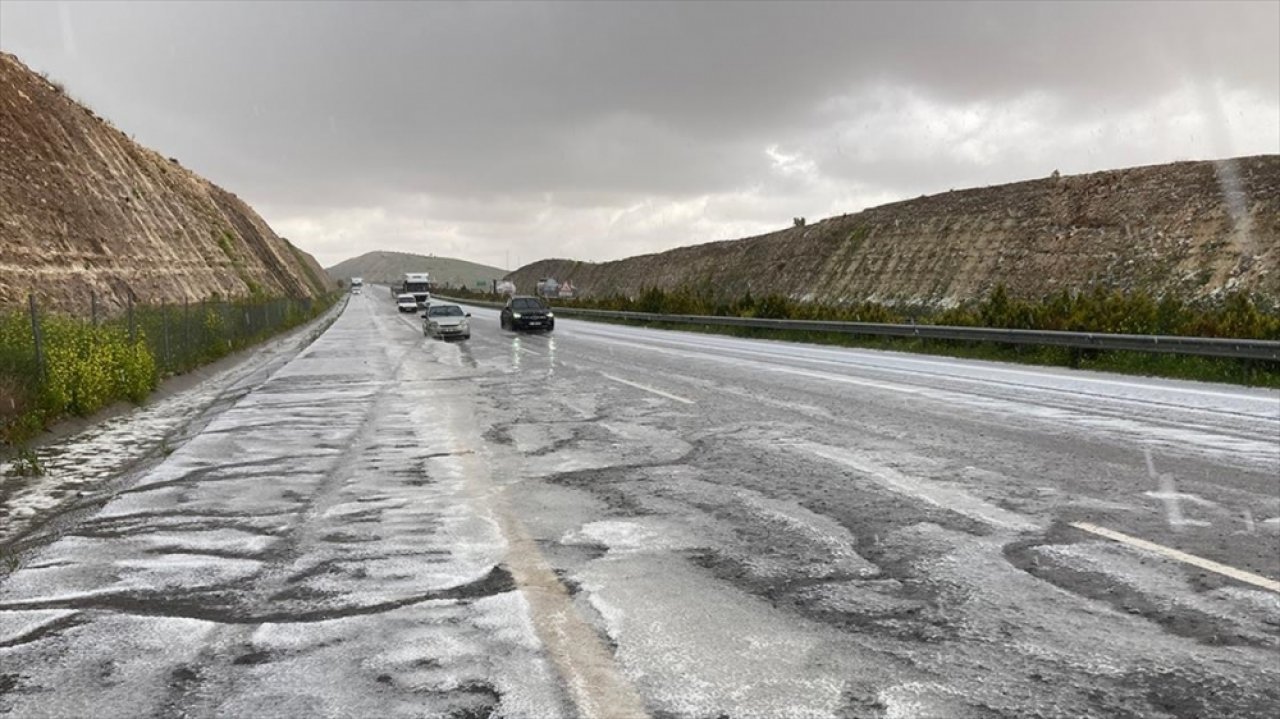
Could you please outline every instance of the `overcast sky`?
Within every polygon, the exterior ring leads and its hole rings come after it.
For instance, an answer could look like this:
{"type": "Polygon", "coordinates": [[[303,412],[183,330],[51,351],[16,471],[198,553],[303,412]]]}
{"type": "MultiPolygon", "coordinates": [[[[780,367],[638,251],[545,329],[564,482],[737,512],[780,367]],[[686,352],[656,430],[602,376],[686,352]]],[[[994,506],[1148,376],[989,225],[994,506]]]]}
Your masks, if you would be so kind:
{"type": "Polygon", "coordinates": [[[322,2],[29,3],[0,0],[0,47],[65,84],[69,92],[139,140],[250,201],[273,227],[328,265],[375,248],[454,256],[502,266],[549,257],[602,260],[778,229],[799,215],[814,220],[920,194],[1047,176],[1183,160],[1280,152],[1280,2],[994,3],[500,3],[322,2]]]}

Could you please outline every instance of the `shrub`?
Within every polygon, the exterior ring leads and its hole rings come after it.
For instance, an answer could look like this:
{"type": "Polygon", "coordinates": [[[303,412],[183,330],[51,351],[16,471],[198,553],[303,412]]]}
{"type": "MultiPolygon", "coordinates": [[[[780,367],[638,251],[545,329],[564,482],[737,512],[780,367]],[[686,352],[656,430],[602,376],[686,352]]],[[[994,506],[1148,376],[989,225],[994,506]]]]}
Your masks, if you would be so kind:
{"type": "Polygon", "coordinates": [[[163,376],[183,372],[310,320],[331,306],[339,295],[334,292],[322,301],[256,298],[237,302],[219,302],[165,307],[135,306],[133,339],[126,317],[115,317],[98,326],[78,316],[39,314],[43,346],[43,372],[37,363],[30,316],[26,311],[0,315],[0,404],[0,440],[12,444],[28,439],[53,421],[65,415],[87,416],[117,401],[143,402],[163,376]]]}
{"type": "MultiPolygon", "coordinates": [[[[600,299],[579,299],[558,304],[582,308],[655,313],[888,323],[912,321],[922,324],[1087,332],[1268,339],[1280,339],[1280,312],[1264,299],[1241,293],[1192,304],[1173,298],[1156,299],[1142,291],[1126,293],[1098,288],[1084,293],[1059,292],[1035,301],[1013,299],[1001,284],[982,299],[942,310],[867,302],[832,305],[802,302],[776,293],[757,298],[748,291],[736,300],[719,299],[708,283],[696,288],[646,288],[634,299],[618,294],[600,299]]],[[[1135,373],[1280,386],[1280,367],[1273,363],[1127,352],[1076,352],[1062,348],[997,345],[955,341],[857,338],[844,334],[821,334],[716,328],[727,333],[943,353],[1135,373]]]]}

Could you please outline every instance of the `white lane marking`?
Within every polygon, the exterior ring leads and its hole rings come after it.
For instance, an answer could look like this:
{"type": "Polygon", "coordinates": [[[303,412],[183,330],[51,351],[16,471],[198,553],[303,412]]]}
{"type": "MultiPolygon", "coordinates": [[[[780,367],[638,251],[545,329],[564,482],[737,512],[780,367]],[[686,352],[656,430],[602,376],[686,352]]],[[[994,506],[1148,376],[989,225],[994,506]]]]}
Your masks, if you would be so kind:
{"type": "MultiPolygon", "coordinates": [[[[961,361],[945,362],[914,357],[898,351],[854,349],[843,350],[803,344],[794,349],[761,348],[747,340],[731,338],[712,338],[696,335],[687,339],[683,337],[664,337],[655,339],[672,345],[707,350],[746,352],[770,356],[779,359],[832,363],[898,373],[930,375],[935,373],[918,371],[878,364],[880,357],[868,353],[892,355],[895,362],[944,368],[952,371],[937,375],[951,379],[962,379],[983,383],[1011,384],[1017,386],[1072,392],[1070,388],[1055,388],[1042,385],[1022,385],[997,378],[985,378],[953,374],[958,369],[1032,377],[1042,382],[1051,379],[1138,389],[1146,391],[1152,390],[1244,401],[1269,401],[1275,399],[1252,393],[1202,389],[1157,383],[1145,383],[1086,376],[1065,375],[1060,372],[1014,369],[997,362],[980,364],[961,361]],[[797,349],[803,349],[804,353],[840,357],[840,361],[819,359],[803,356],[797,349]]],[[[624,337],[631,334],[600,330],[593,326],[589,333],[602,337],[624,337]]],[[[690,333],[676,330],[662,330],[684,336],[690,333]]]]}
{"type": "Polygon", "coordinates": [[[1249,572],[1193,555],[1130,535],[1086,522],[1071,522],[1072,527],[1134,547],[1151,552],[1241,581],[1280,594],[1280,582],[1249,572]]]}
{"type": "Polygon", "coordinates": [[[865,386],[891,391],[912,394],[920,394],[922,390],[891,383],[878,382],[873,380],[860,379],[836,374],[815,372],[778,367],[770,367],[770,371],[841,383],[865,386]]]}
{"type": "Polygon", "coordinates": [[[779,360],[784,359],[812,364],[831,365],[849,371],[864,369],[899,375],[906,375],[905,379],[920,381],[933,378],[979,386],[973,390],[956,389],[952,391],[979,396],[996,396],[981,392],[981,388],[1000,388],[1032,391],[1072,398],[1091,397],[1121,404],[1134,405],[1146,408],[1157,407],[1170,407],[1183,411],[1257,419],[1266,422],[1277,422],[1280,418],[1280,413],[1266,414],[1184,404],[1113,394],[1107,394],[1044,384],[1031,384],[996,378],[986,378],[898,368],[859,362],[830,360],[814,358],[792,357],[778,353],[756,352],[743,349],[736,349],[731,351],[779,360]]]}
{"type": "MultiPolygon", "coordinates": [[[[1172,407],[1185,411],[1246,417],[1269,422],[1280,420],[1280,413],[1266,414],[1192,405],[1135,397],[1043,384],[1051,379],[1076,380],[1053,373],[1037,374],[1000,368],[1001,373],[1037,377],[1042,383],[1034,384],[1018,382],[996,376],[988,377],[893,367],[888,365],[857,361],[853,358],[825,359],[804,356],[797,353],[750,349],[743,347],[708,345],[704,350],[715,350],[765,358],[774,361],[786,361],[835,366],[847,371],[868,370],[905,376],[916,381],[934,378],[991,388],[996,387],[1024,389],[1070,397],[1096,397],[1112,402],[1149,407],[1172,407]]],[[[1258,398],[1248,395],[1219,393],[1183,388],[1173,388],[1177,392],[1253,400],[1258,398]]],[[[1159,385],[1151,386],[1134,383],[1084,378],[1086,382],[1146,389],[1169,389],[1159,385]]],[[[979,369],[968,365],[941,365],[969,369],[979,369]]],[[[697,343],[683,343],[692,348],[702,347],[697,343]]],[[[974,391],[977,396],[989,396],[979,391],[974,391]]],[[[680,343],[669,343],[676,347],[680,343]]]]}
{"type": "MultiPolygon", "coordinates": [[[[1153,441],[1170,448],[1193,446],[1199,451],[1236,459],[1263,458],[1270,466],[1274,465],[1277,449],[1274,440],[1261,441],[1194,424],[1168,424],[1148,418],[1131,419],[1098,409],[1073,408],[1035,401],[1022,397],[1016,399],[961,390],[920,388],[915,392],[919,396],[942,403],[961,404],[997,415],[1007,422],[1012,415],[1024,415],[1043,422],[1068,423],[1072,426],[1126,435],[1136,440],[1153,441]]],[[[693,358],[703,361],[732,365],[739,369],[751,367],[766,371],[776,369],[775,365],[762,361],[709,353],[700,354],[673,348],[652,346],[619,340],[615,343],[687,360],[693,358]]]]}
{"type": "Polygon", "coordinates": [[[650,387],[614,376],[605,373],[601,373],[602,376],[612,381],[629,386],[669,399],[689,405],[697,404],[695,401],[681,397],[650,387]]]}
{"type": "Polygon", "coordinates": [[[404,313],[399,313],[397,317],[398,320],[404,323],[409,327],[417,331],[421,331],[422,327],[421,322],[409,317],[405,317],[404,313]]]}
{"type": "Polygon", "coordinates": [[[1024,516],[1001,508],[977,498],[961,490],[939,485],[928,480],[908,476],[894,469],[874,463],[852,451],[801,440],[783,442],[784,447],[802,450],[827,460],[850,467],[891,491],[906,495],[994,526],[1021,532],[1040,530],[1039,526],[1024,516]]]}

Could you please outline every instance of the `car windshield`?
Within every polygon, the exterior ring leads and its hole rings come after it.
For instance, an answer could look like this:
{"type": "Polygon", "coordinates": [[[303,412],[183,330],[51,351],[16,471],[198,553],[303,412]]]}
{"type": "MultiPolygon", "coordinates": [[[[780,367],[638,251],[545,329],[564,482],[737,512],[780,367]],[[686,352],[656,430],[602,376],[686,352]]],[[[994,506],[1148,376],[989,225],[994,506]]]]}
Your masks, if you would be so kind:
{"type": "Polygon", "coordinates": [[[460,307],[456,306],[442,306],[438,307],[432,307],[429,311],[429,316],[436,317],[450,317],[463,316],[463,313],[460,307]]]}
{"type": "Polygon", "coordinates": [[[399,303],[416,303],[416,299],[411,295],[406,295],[398,298],[399,303]]]}
{"type": "Polygon", "coordinates": [[[518,310],[536,310],[545,309],[545,306],[538,300],[530,298],[520,298],[512,301],[512,308],[518,310]]]}

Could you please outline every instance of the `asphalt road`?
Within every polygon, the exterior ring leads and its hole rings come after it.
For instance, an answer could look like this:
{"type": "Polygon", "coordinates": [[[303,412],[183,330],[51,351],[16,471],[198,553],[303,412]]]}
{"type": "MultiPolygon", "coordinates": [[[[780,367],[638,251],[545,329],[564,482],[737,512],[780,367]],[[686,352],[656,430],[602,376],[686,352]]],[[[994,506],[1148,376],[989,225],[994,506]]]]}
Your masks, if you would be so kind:
{"type": "Polygon", "coordinates": [[[398,315],[383,291],[358,296],[327,333],[94,513],[75,522],[0,583],[0,715],[75,717],[907,717],[1275,717],[1280,702],[1280,392],[647,330],[562,320],[551,336],[500,332],[494,311],[473,309],[473,340],[453,345],[423,338],[416,318],[398,315]]]}

